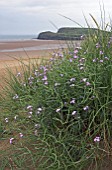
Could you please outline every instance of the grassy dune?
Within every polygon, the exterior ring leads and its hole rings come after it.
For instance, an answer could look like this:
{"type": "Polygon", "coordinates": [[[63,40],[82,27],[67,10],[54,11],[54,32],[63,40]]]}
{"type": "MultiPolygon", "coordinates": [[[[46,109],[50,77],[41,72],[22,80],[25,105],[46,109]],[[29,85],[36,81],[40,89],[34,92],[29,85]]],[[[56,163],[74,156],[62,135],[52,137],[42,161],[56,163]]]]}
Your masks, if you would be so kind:
{"type": "Polygon", "coordinates": [[[104,32],[100,27],[94,18],[92,17],[99,30],[94,33],[88,32],[89,36],[85,39],[80,48],[79,47],[69,46],[67,51],[63,50],[60,52],[54,53],[50,60],[42,61],[38,64],[35,60],[35,63],[30,61],[26,67],[23,63],[20,71],[16,70],[16,73],[8,70],[10,80],[5,80],[6,84],[0,96],[0,112],[1,110],[0,119],[0,143],[1,149],[0,164],[1,170],[7,169],[48,170],[90,170],[97,169],[106,170],[112,167],[111,156],[112,158],[112,43],[111,34],[106,33],[107,25],[103,26],[104,32]]]}

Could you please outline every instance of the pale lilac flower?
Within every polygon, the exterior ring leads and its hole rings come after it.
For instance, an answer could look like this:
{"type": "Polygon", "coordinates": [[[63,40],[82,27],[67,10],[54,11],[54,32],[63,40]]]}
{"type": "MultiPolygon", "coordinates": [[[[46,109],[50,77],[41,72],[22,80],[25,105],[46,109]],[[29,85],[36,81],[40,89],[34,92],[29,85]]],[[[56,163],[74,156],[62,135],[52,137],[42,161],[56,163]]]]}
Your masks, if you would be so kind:
{"type": "Polygon", "coordinates": [[[27,108],[28,110],[32,111],[33,107],[34,106],[28,105],[27,108]]]}
{"type": "Polygon", "coordinates": [[[86,82],[87,78],[83,78],[82,81],[85,82],[86,82]]]}
{"type": "Polygon", "coordinates": [[[68,60],[71,62],[74,60],[71,58],[68,60]]]}
{"type": "Polygon", "coordinates": [[[60,74],[61,77],[63,77],[63,74],[60,74]]]}
{"type": "Polygon", "coordinates": [[[36,109],[41,112],[42,110],[42,108],[40,108],[36,109]]]}
{"type": "Polygon", "coordinates": [[[103,55],[104,54],[103,51],[100,51],[100,55],[103,55]]]}
{"type": "Polygon", "coordinates": [[[45,81],[44,84],[47,85],[48,85],[48,81],[45,81]]]}
{"type": "Polygon", "coordinates": [[[94,59],[93,58],[93,62],[96,62],[98,60],[94,59]]]}
{"type": "Polygon", "coordinates": [[[74,87],[75,85],[76,84],[71,84],[70,87],[74,87]]]}
{"type": "Polygon", "coordinates": [[[59,108],[55,110],[57,111],[55,112],[59,112],[61,109],[61,108],[59,108]]]}
{"type": "Polygon", "coordinates": [[[94,138],[94,142],[100,142],[100,138],[101,137],[97,136],[94,138]]]}
{"type": "Polygon", "coordinates": [[[21,133],[19,133],[20,138],[22,138],[24,135],[21,133]]]}
{"type": "Polygon", "coordinates": [[[5,118],[5,122],[8,123],[9,122],[8,118],[5,118]]]}
{"type": "Polygon", "coordinates": [[[76,59],[80,57],[77,56],[75,54],[73,58],[76,59]]]}
{"type": "Polygon", "coordinates": [[[70,102],[70,104],[75,104],[75,98],[73,98],[70,102]]]}
{"type": "Polygon", "coordinates": [[[39,124],[35,124],[35,128],[38,129],[42,126],[39,124]]]}
{"type": "Polygon", "coordinates": [[[75,81],[76,79],[75,78],[71,78],[70,81],[71,82],[75,81]]]}
{"type": "Polygon", "coordinates": [[[82,58],[78,61],[84,63],[85,62],[85,58],[82,58]]]}
{"type": "Polygon", "coordinates": [[[14,138],[10,138],[10,141],[9,141],[11,145],[13,142],[14,138]]]}
{"type": "Polygon", "coordinates": [[[18,116],[17,114],[14,118],[14,120],[16,120],[18,116]]]}
{"type": "Polygon", "coordinates": [[[109,58],[108,57],[104,57],[105,60],[109,60],[109,58]]]}
{"type": "Polygon", "coordinates": [[[86,82],[86,86],[90,86],[91,84],[88,82],[86,82]]]}
{"type": "Polygon", "coordinates": [[[44,75],[43,79],[42,80],[46,81],[47,80],[47,76],[44,75]]]}
{"type": "Polygon", "coordinates": [[[86,106],[82,109],[85,111],[87,111],[89,108],[89,106],[86,106]]]}
{"type": "Polygon", "coordinates": [[[74,51],[74,54],[77,54],[78,52],[78,50],[76,48],[74,51]]]}
{"type": "Polygon", "coordinates": [[[101,63],[103,63],[103,60],[98,61],[101,63]]]}
{"type": "Polygon", "coordinates": [[[72,116],[76,115],[77,111],[73,111],[72,114],[72,116]]]}
{"type": "Polygon", "coordinates": [[[16,76],[19,77],[21,76],[21,73],[19,71],[16,76]]]}
{"type": "Polygon", "coordinates": [[[84,68],[85,67],[80,67],[80,70],[83,70],[84,68]]]}
{"type": "Polygon", "coordinates": [[[19,97],[16,93],[14,97],[13,95],[13,98],[14,100],[19,98],[19,97]]]}
{"type": "Polygon", "coordinates": [[[98,42],[96,45],[96,48],[100,48],[100,44],[98,42]]]}
{"type": "Polygon", "coordinates": [[[27,113],[31,114],[29,115],[32,115],[33,112],[31,111],[27,113]]]}

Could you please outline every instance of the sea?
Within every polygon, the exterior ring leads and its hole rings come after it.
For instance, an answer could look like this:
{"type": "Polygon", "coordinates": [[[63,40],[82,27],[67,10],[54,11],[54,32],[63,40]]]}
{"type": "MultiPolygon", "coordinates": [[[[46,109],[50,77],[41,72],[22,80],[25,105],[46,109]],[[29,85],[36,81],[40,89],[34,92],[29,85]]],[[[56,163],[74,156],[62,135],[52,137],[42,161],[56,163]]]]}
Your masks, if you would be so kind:
{"type": "Polygon", "coordinates": [[[37,37],[37,35],[36,35],[30,34],[32,35],[0,35],[0,41],[18,41],[21,40],[19,41],[23,40],[27,40],[36,39],[37,37]]]}

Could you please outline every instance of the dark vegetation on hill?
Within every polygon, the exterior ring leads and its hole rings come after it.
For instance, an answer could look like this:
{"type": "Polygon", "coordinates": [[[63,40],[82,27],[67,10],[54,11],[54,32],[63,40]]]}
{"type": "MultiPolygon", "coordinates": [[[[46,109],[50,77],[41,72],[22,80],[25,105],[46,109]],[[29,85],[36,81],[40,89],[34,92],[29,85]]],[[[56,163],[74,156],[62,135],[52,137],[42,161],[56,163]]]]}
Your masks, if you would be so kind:
{"type": "Polygon", "coordinates": [[[68,27],[65,27],[58,29],[59,30],[55,33],[50,31],[42,32],[39,34],[37,38],[39,39],[52,40],[80,40],[85,39],[83,38],[89,34],[89,33],[93,33],[92,34],[99,31],[97,30],[99,29],[93,28],[80,28],[76,27],[78,28],[68,27]]]}

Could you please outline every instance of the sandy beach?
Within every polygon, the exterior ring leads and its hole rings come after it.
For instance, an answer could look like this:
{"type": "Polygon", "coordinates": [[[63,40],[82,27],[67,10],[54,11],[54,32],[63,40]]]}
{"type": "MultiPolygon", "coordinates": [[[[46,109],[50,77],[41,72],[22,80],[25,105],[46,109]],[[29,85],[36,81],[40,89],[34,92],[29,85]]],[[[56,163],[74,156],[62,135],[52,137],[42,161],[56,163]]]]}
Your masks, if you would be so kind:
{"type": "MultiPolygon", "coordinates": [[[[65,48],[67,47],[67,43],[65,41],[51,40],[38,40],[34,39],[34,40],[9,41],[0,41],[0,83],[2,80],[3,75],[4,77],[5,71],[6,66],[8,66],[13,69],[14,67],[18,67],[20,66],[20,62],[17,61],[21,58],[27,65],[29,59],[42,58],[42,57],[47,59],[52,57],[52,53],[60,49],[65,48]]],[[[74,44],[76,44],[78,46],[80,42],[76,41],[78,42],[74,42],[74,44]]]]}

